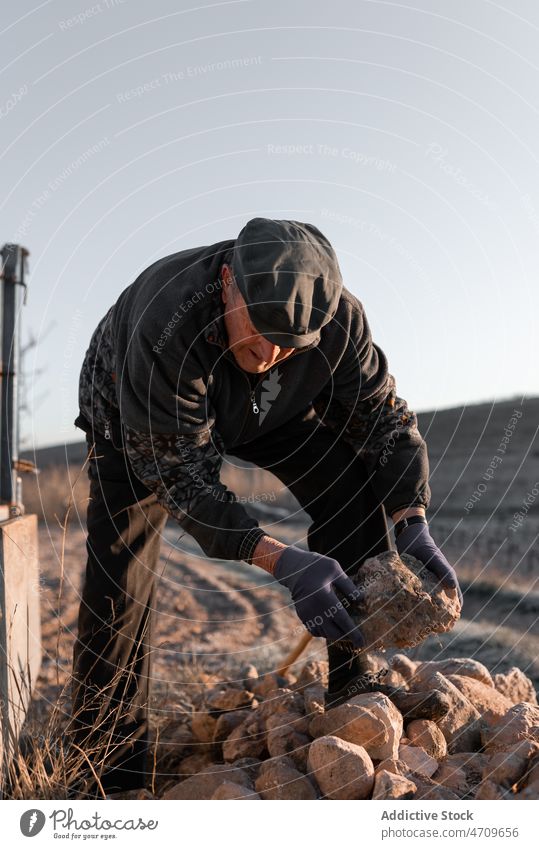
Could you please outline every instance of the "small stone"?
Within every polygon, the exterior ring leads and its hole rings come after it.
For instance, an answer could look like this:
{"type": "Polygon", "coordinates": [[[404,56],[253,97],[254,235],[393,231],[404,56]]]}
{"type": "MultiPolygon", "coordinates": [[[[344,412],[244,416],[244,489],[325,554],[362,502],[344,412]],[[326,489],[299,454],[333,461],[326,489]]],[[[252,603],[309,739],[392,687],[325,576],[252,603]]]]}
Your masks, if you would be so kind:
{"type": "MultiPolygon", "coordinates": [[[[451,770],[461,769],[466,776],[466,779],[469,785],[475,785],[481,781],[483,768],[488,761],[489,756],[485,753],[469,752],[460,752],[462,753],[451,754],[446,757],[440,767],[444,766],[451,770]]],[[[434,779],[437,780],[435,773],[434,779]]]]}
{"type": "Polygon", "coordinates": [[[462,797],[470,793],[472,785],[469,783],[464,769],[446,763],[442,763],[432,777],[438,783],[462,797]]]}
{"type": "Polygon", "coordinates": [[[385,770],[391,773],[406,776],[409,771],[408,765],[403,761],[399,759],[387,758],[377,762],[375,769],[375,773],[382,770],[385,770]]]}
{"type": "Polygon", "coordinates": [[[488,761],[483,768],[482,779],[493,781],[497,784],[510,787],[524,776],[531,756],[539,750],[539,744],[525,739],[514,744],[503,751],[495,752],[489,756],[488,761]]]}
{"type": "Polygon", "coordinates": [[[247,786],[227,781],[225,781],[217,788],[212,796],[212,800],[256,800],[260,799],[260,796],[247,786]]]}
{"type": "Polygon", "coordinates": [[[179,778],[185,778],[197,774],[202,770],[210,766],[214,765],[214,759],[210,751],[200,751],[186,757],[179,762],[175,770],[179,778]]]}
{"type": "Polygon", "coordinates": [[[512,703],[504,696],[492,686],[486,685],[477,679],[460,675],[449,674],[447,677],[460,691],[463,695],[467,697],[483,717],[487,713],[494,717],[502,717],[510,707],[512,703]]]}
{"type": "Polygon", "coordinates": [[[459,796],[452,790],[426,777],[412,773],[411,777],[417,785],[417,789],[413,799],[433,801],[439,801],[458,800],[459,796]]]}
{"type": "Polygon", "coordinates": [[[294,766],[288,757],[267,760],[262,766],[258,777],[255,783],[255,788],[263,800],[313,800],[317,798],[316,792],[311,782],[298,770],[294,766]]]}
{"type": "Polygon", "coordinates": [[[314,685],[318,685],[325,689],[327,688],[329,676],[329,666],[328,661],[309,660],[303,667],[298,677],[294,688],[302,691],[307,687],[314,685]]]}
{"type": "Polygon", "coordinates": [[[406,733],[412,745],[419,746],[423,748],[430,756],[438,761],[442,760],[447,754],[447,742],[442,732],[436,723],[429,720],[420,719],[411,721],[406,727],[406,733]]]}
{"type": "Polygon", "coordinates": [[[408,683],[412,680],[419,663],[418,661],[414,661],[402,653],[397,653],[390,659],[390,664],[391,668],[400,674],[408,683]]]}
{"type": "Polygon", "coordinates": [[[484,780],[476,787],[474,799],[479,800],[499,800],[513,798],[512,794],[493,781],[489,780],[484,780]]]}
{"type": "Polygon", "coordinates": [[[213,741],[217,722],[216,718],[206,711],[196,711],[192,714],[191,721],[191,730],[194,738],[200,742],[209,743],[213,741]]]}
{"type": "Polygon", "coordinates": [[[322,793],[326,798],[339,800],[364,799],[369,797],[374,784],[374,769],[372,761],[365,748],[338,737],[329,735],[320,737],[311,744],[308,757],[308,768],[314,775],[322,793]]]}
{"type": "Polygon", "coordinates": [[[116,793],[108,794],[106,798],[110,800],[124,800],[122,801],[131,800],[152,800],[155,798],[151,792],[145,788],[136,788],[136,789],[121,791],[116,793]]]}
{"type": "Polygon", "coordinates": [[[528,702],[533,705],[537,705],[537,695],[532,681],[517,667],[512,667],[505,673],[498,673],[494,675],[494,687],[513,704],[524,702],[528,702]]]}
{"type": "Polygon", "coordinates": [[[530,740],[539,744],[539,708],[527,702],[523,702],[512,706],[503,716],[495,721],[484,725],[481,734],[484,749],[490,753],[509,749],[520,740],[530,740]]]}
{"type": "Polygon", "coordinates": [[[479,712],[467,697],[463,695],[457,687],[445,676],[439,672],[421,670],[420,686],[435,689],[444,694],[450,700],[451,708],[437,723],[445,738],[450,752],[470,751],[479,747],[480,743],[479,712]]]}
{"type": "Polygon", "coordinates": [[[205,697],[205,703],[208,709],[212,711],[232,711],[250,705],[253,700],[253,694],[249,691],[232,687],[221,687],[210,690],[205,697]]]}
{"type": "Polygon", "coordinates": [[[257,709],[257,714],[260,719],[266,719],[270,716],[280,713],[284,713],[288,714],[293,713],[299,715],[303,714],[304,706],[303,696],[298,692],[293,691],[287,688],[277,688],[268,692],[264,700],[257,709]]]}
{"type": "Polygon", "coordinates": [[[265,699],[268,693],[279,688],[288,688],[288,683],[286,679],[274,673],[267,673],[256,680],[253,684],[251,692],[257,697],[260,698],[265,699]]]}
{"type": "Polygon", "coordinates": [[[311,719],[315,716],[325,713],[325,692],[322,685],[314,684],[307,686],[303,691],[305,714],[311,719]]]}
{"type": "Polygon", "coordinates": [[[364,747],[372,758],[379,760],[397,757],[399,743],[402,733],[402,716],[393,703],[388,697],[378,692],[361,694],[313,719],[310,724],[309,731],[312,737],[332,735],[364,747]]]}
{"type": "Polygon", "coordinates": [[[412,780],[401,775],[392,773],[384,769],[376,771],[374,787],[372,795],[373,799],[385,800],[400,799],[411,799],[416,791],[417,786],[412,780]]]}
{"type": "Polygon", "coordinates": [[[399,760],[404,761],[412,772],[429,778],[435,773],[438,768],[438,762],[433,758],[423,749],[417,746],[400,745],[398,752],[399,760]]]}
{"type": "Polygon", "coordinates": [[[275,714],[266,721],[268,751],[271,757],[277,757],[288,755],[298,769],[305,771],[307,763],[308,746],[310,745],[311,739],[307,732],[309,721],[308,717],[299,717],[295,714],[275,714]]]}
{"type": "Polygon", "coordinates": [[[247,717],[245,709],[236,711],[225,712],[219,715],[215,721],[213,738],[213,742],[218,744],[224,742],[230,735],[234,729],[244,721],[247,717]]]}
{"type": "Polygon", "coordinates": [[[232,767],[227,764],[216,764],[203,771],[190,777],[168,789],[163,795],[163,799],[182,800],[210,800],[218,787],[225,781],[248,786],[250,781],[247,773],[240,769],[232,767]]]}
{"type": "Polygon", "coordinates": [[[253,716],[246,719],[234,729],[230,735],[222,744],[223,755],[224,761],[231,762],[244,757],[251,757],[258,758],[263,755],[267,750],[267,744],[266,733],[262,720],[255,715],[259,712],[255,711],[253,716]]]}
{"type": "Polygon", "coordinates": [[[388,551],[365,560],[353,578],[356,586],[362,590],[363,599],[350,607],[349,612],[353,620],[360,626],[368,649],[373,650],[394,647],[400,648],[418,645],[430,634],[450,631],[460,616],[460,605],[456,590],[445,590],[435,576],[419,560],[406,554],[401,557],[394,551],[388,551]]]}
{"type": "Polygon", "coordinates": [[[539,779],[533,783],[527,785],[524,789],[514,796],[513,798],[521,800],[539,800],[539,779]]]}
{"type": "Polygon", "coordinates": [[[240,673],[240,680],[242,683],[245,690],[252,692],[252,688],[255,684],[259,677],[257,669],[254,665],[250,664],[246,664],[242,669],[240,673]]]}

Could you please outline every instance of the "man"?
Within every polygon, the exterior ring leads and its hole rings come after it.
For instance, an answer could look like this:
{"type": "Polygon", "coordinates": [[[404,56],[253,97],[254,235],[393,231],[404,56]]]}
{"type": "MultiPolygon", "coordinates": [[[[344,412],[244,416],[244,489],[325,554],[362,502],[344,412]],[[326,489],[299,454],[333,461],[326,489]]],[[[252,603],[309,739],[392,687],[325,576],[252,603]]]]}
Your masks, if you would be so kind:
{"type": "Polygon", "coordinates": [[[327,638],[330,670],[327,704],[332,706],[365,688],[389,693],[409,717],[422,715],[420,704],[398,701],[398,692],[376,680],[361,634],[346,609],[358,593],[347,572],[356,571],[366,557],[390,549],[386,513],[398,527],[397,548],[421,558],[445,585],[460,591],[455,573],[431,538],[425,516],[430,497],[426,446],[418,430],[416,416],[398,394],[384,354],[373,342],[362,304],[344,288],[335,252],[326,237],[312,224],[256,218],[246,224],[237,239],[175,253],[154,263],[124,290],[94,331],[81,371],[78,425],[96,449],[89,465],[88,562],[79,615],[79,633],[74,652],[74,725],[88,750],[106,728],[112,742],[103,781],[107,788],[125,789],[143,784],[147,742],[147,707],[150,673],[150,628],[160,536],[168,516],[174,517],[210,557],[246,561],[268,571],[289,590],[298,616],[313,635],[327,638]],[[292,492],[311,518],[307,551],[267,535],[219,477],[224,452],[272,471],[292,492]]]}

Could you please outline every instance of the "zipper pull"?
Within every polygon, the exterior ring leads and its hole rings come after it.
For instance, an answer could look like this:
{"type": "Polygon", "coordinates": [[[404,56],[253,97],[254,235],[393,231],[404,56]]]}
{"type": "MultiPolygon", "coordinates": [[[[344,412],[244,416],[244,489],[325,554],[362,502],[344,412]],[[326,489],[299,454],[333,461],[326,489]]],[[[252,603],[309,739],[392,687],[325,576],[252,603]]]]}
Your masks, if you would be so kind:
{"type": "Polygon", "coordinates": [[[259,412],[259,408],[256,401],[254,392],[255,391],[251,392],[251,401],[252,405],[253,413],[258,414],[259,412]]]}
{"type": "Polygon", "coordinates": [[[110,429],[110,421],[108,418],[105,422],[105,429],[104,433],[105,439],[110,440],[111,436],[110,429]]]}

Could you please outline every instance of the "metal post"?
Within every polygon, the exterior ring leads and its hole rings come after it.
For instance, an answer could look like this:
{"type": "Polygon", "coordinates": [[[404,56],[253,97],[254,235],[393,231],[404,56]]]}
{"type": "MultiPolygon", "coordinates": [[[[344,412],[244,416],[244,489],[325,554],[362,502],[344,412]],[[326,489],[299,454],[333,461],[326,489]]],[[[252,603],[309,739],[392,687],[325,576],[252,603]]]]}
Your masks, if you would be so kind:
{"type": "Polygon", "coordinates": [[[23,288],[25,291],[25,278],[27,251],[24,247],[14,244],[5,244],[0,253],[2,262],[0,277],[1,290],[0,295],[1,307],[0,312],[1,324],[0,401],[0,518],[8,518],[23,513],[21,482],[17,470],[19,439],[18,382],[20,348],[20,319],[23,288]]]}

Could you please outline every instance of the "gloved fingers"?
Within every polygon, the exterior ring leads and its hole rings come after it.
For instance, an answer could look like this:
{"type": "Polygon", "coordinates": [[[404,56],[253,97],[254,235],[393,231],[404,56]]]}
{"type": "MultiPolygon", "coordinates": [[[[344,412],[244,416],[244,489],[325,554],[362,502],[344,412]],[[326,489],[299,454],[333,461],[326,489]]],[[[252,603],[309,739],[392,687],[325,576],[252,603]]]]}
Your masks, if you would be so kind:
{"type": "Polygon", "coordinates": [[[455,589],[462,607],[463,599],[462,593],[455,570],[450,566],[445,557],[433,555],[425,564],[426,568],[434,574],[441,582],[443,586],[449,589],[455,589]]]}
{"type": "Polygon", "coordinates": [[[339,590],[349,601],[359,602],[363,600],[364,596],[364,592],[356,586],[350,577],[344,573],[342,573],[333,580],[333,586],[339,590]]]}
{"type": "Polygon", "coordinates": [[[337,639],[347,639],[354,644],[355,648],[363,648],[365,645],[365,640],[360,629],[345,610],[341,609],[336,612],[331,623],[339,631],[339,637],[334,637],[337,639]]]}

